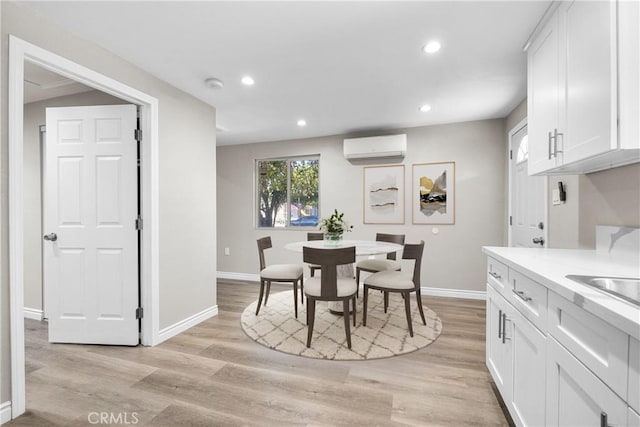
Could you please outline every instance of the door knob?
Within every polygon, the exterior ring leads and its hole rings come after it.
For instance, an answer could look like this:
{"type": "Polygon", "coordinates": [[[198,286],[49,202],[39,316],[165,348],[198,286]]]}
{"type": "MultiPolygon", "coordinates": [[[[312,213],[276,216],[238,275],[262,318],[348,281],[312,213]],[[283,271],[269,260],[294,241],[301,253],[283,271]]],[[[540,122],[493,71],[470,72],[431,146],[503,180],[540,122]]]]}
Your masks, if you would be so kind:
{"type": "Polygon", "coordinates": [[[538,238],[533,238],[532,240],[534,244],[540,244],[541,246],[544,245],[544,239],[541,237],[536,237],[538,238]]]}
{"type": "Polygon", "coordinates": [[[57,234],[55,233],[51,233],[43,236],[44,240],[51,241],[51,242],[55,242],[57,239],[57,234]]]}

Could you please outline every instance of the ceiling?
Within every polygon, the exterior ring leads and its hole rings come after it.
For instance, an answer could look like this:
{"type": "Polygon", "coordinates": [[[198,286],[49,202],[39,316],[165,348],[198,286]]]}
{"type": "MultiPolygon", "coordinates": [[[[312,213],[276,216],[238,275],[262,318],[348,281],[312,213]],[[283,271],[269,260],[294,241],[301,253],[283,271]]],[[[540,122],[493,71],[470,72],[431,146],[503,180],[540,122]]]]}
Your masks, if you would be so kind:
{"type": "Polygon", "coordinates": [[[38,101],[90,91],[95,89],[74,81],[42,68],[29,62],[25,62],[24,71],[24,104],[38,101]]]}
{"type": "Polygon", "coordinates": [[[526,96],[526,56],[521,49],[550,2],[546,1],[422,1],[280,2],[262,1],[192,2],[150,1],[106,2],[45,2],[21,3],[76,34],[100,45],[175,86],[217,108],[218,145],[302,138],[336,134],[368,134],[389,129],[505,117],[526,96]],[[431,56],[421,52],[424,44],[433,39],[441,41],[442,49],[431,56]],[[214,76],[225,83],[222,89],[208,89],[203,80],[214,76]],[[248,74],[256,81],[253,86],[242,85],[241,78],[248,74]],[[432,106],[429,112],[418,111],[423,103],[432,106]],[[306,127],[296,126],[299,119],[306,119],[306,127]]]}

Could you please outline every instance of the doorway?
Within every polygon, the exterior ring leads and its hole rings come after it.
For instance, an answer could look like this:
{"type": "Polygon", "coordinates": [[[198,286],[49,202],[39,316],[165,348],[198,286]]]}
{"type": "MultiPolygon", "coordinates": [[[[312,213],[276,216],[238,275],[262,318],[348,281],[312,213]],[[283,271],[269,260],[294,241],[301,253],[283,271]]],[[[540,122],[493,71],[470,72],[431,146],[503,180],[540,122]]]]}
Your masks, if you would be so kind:
{"type": "Polygon", "coordinates": [[[141,303],[145,312],[141,324],[141,341],[143,345],[155,345],[159,340],[158,301],[158,111],[157,99],[103,75],[13,36],[9,36],[9,85],[8,122],[9,142],[8,153],[9,175],[9,274],[11,331],[11,371],[12,419],[25,412],[24,303],[24,222],[23,104],[24,64],[30,62],[55,73],[139,106],[140,110],[140,122],[143,138],[140,155],[141,159],[141,210],[145,224],[140,237],[140,265],[141,303]]]}
{"type": "Polygon", "coordinates": [[[547,185],[547,177],[539,176],[529,176],[528,171],[529,150],[527,121],[525,119],[509,131],[509,219],[508,226],[509,246],[535,248],[546,247],[547,241],[547,207],[546,203],[547,185]]]}

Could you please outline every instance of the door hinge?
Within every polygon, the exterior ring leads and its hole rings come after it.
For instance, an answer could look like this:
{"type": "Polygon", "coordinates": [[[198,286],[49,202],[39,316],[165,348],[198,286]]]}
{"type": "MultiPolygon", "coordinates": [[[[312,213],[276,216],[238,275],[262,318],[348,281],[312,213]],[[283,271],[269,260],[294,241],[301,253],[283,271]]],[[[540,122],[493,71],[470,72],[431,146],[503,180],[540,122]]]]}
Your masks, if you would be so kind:
{"type": "Polygon", "coordinates": [[[136,230],[142,230],[143,228],[143,219],[140,217],[142,216],[138,216],[135,221],[135,224],[136,230]]]}
{"type": "Polygon", "coordinates": [[[513,154],[512,150],[510,150],[509,155],[509,159],[512,159],[513,158],[512,154],[513,154]]]}
{"type": "Polygon", "coordinates": [[[134,136],[136,141],[140,142],[142,139],[142,130],[140,129],[135,129],[134,132],[134,136]]]}
{"type": "Polygon", "coordinates": [[[142,319],[143,317],[143,309],[142,307],[138,307],[137,309],[136,307],[136,319],[142,319]]]}
{"type": "Polygon", "coordinates": [[[512,223],[512,216],[509,216],[509,224],[511,227],[512,223]]]}

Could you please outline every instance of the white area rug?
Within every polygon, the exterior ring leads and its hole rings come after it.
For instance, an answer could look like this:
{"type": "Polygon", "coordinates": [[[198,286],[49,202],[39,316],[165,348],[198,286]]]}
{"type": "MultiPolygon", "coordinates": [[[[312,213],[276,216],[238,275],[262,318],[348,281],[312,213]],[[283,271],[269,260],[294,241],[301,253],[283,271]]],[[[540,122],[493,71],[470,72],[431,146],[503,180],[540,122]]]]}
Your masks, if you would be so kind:
{"type": "Polygon", "coordinates": [[[435,312],[423,305],[427,324],[423,325],[417,307],[414,293],[411,297],[414,336],[410,337],[408,330],[404,308],[404,302],[399,294],[390,294],[388,313],[384,313],[382,295],[379,291],[369,290],[367,326],[362,326],[362,292],[358,300],[356,328],[351,322],[352,350],[347,348],[343,317],[329,312],[326,302],[317,302],[313,337],[310,348],[306,347],[307,330],[306,321],[306,299],[304,305],[298,305],[298,320],[294,316],[292,290],[269,295],[268,305],[262,307],[258,316],[255,315],[257,300],[250,304],[243,312],[241,318],[241,325],[246,334],[257,342],[267,347],[286,353],[312,358],[336,360],[363,360],[383,358],[412,352],[425,347],[435,341],[442,331],[442,322],[435,312]]]}

